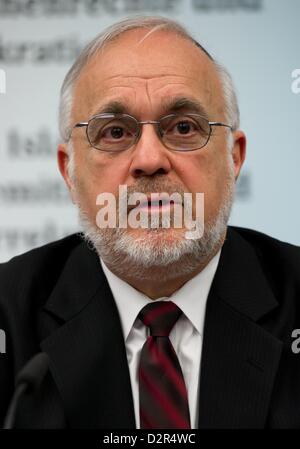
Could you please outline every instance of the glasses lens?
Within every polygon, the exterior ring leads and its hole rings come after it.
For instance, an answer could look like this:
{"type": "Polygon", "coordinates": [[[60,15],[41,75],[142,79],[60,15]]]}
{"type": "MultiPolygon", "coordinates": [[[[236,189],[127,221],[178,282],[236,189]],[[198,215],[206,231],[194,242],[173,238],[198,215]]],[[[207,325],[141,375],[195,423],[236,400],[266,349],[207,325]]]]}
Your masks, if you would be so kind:
{"type": "Polygon", "coordinates": [[[122,151],[129,148],[134,143],[138,130],[136,121],[131,116],[108,114],[103,116],[96,116],[90,120],[87,130],[88,136],[90,143],[94,148],[105,151],[114,152],[122,151]]]}
{"type": "Polygon", "coordinates": [[[210,134],[210,126],[208,121],[204,118],[196,114],[192,114],[188,115],[171,115],[164,118],[160,121],[161,125],[162,139],[167,147],[179,151],[188,151],[201,148],[206,145],[210,134]]]}

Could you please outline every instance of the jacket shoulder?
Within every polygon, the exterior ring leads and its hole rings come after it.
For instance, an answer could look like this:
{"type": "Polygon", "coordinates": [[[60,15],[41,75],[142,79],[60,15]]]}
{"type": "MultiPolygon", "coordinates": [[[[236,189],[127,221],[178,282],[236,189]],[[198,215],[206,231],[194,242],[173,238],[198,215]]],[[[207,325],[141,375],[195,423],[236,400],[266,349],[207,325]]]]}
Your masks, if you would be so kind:
{"type": "Polygon", "coordinates": [[[291,257],[300,258],[300,246],[294,245],[280,240],[270,236],[264,233],[251,229],[233,226],[229,226],[230,232],[238,233],[242,238],[248,241],[255,249],[265,251],[274,251],[283,255],[285,254],[291,257]]]}
{"type": "Polygon", "coordinates": [[[245,240],[254,250],[267,277],[271,277],[276,282],[284,282],[288,279],[295,279],[300,282],[300,247],[277,239],[266,234],[251,229],[236,227],[229,227],[229,232],[236,235],[237,234],[245,240]]]}
{"type": "Polygon", "coordinates": [[[82,239],[80,234],[73,234],[62,239],[42,246],[15,257],[7,262],[0,264],[0,304],[6,301],[6,297],[11,302],[15,296],[30,294],[30,290],[33,288],[44,292],[44,294],[50,293],[58,278],[70,254],[76,246],[82,244],[82,239]]]}

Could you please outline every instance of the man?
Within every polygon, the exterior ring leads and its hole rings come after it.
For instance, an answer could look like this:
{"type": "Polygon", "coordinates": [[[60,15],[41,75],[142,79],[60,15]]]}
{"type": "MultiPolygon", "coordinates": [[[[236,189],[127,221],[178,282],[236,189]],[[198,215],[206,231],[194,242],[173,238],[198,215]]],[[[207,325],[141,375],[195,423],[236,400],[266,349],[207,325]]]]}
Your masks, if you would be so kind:
{"type": "Polygon", "coordinates": [[[300,275],[300,249],[253,231],[227,227],[236,182],[245,158],[246,137],[239,127],[238,107],[229,74],[176,23],[166,19],[149,17],[123,21],[107,29],[84,50],[67,75],[61,93],[60,122],[62,141],[58,149],[58,163],[73,200],[77,204],[85,238],[74,235],[32,251],[0,266],[0,325],[7,335],[7,355],[1,357],[1,416],[4,417],[13,389],[13,379],[27,360],[40,351],[46,352],[50,360],[49,370],[36,395],[29,395],[20,402],[15,427],[53,428],[235,428],[300,427],[300,360],[292,350],[292,332],[298,325],[297,297],[300,275]],[[118,200],[106,211],[108,216],[114,209],[119,219],[109,218],[110,227],[105,225],[103,193],[118,200]],[[121,206],[120,186],[126,186],[125,198],[143,198],[121,206]],[[192,219],[175,227],[175,217],[183,218],[182,210],[192,219]],[[200,213],[196,194],[204,194],[204,212],[200,213]],[[187,238],[193,222],[200,235],[187,238]],[[165,201],[173,193],[179,194],[181,201],[165,201]],[[141,226],[150,216],[156,226],[141,226]],[[192,194],[192,203],[185,203],[186,194],[192,194]],[[119,224],[129,217],[126,227],[119,224]],[[137,211],[144,220],[138,223],[137,211]],[[176,209],[173,217],[165,218],[176,209]]]}

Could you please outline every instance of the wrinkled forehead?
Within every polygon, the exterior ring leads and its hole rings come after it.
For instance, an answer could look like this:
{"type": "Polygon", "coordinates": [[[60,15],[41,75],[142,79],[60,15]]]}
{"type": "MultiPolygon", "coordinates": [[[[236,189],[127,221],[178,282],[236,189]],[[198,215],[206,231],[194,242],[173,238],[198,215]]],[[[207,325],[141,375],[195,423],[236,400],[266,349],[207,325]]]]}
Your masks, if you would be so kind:
{"type": "Polygon", "coordinates": [[[214,64],[208,56],[191,41],[173,32],[160,30],[152,33],[147,30],[139,29],[126,32],[108,44],[94,56],[83,69],[75,85],[73,112],[76,118],[95,113],[99,107],[110,99],[122,100],[127,103],[137,103],[147,97],[153,107],[159,107],[160,103],[166,103],[166,98],[170,96],[198,98],[207,110],[215,113],[222,112],[223,107],[222,88],[219,77],[214,64]]]}

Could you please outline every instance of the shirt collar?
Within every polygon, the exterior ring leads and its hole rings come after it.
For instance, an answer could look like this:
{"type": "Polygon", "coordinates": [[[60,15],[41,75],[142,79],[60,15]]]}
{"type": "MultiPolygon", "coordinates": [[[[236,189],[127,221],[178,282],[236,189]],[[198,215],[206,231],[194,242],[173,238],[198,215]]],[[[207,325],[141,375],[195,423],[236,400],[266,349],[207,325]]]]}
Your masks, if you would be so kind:
{"type": "MultiPolygon", "coordinates": [[[[170,296],[157,299],[160,300],[172,300],[182,311],[201,335],[203,334],[204,322],[207,298],[219,262],[221,249],[202,271],[188,281],[179,289],[170,296]]],[[[140,310],[147,304],[153,300],[137,290],[110,271],[101,258],[100,259],[101,264],[116,303],[119,313],[125,342],[140,310]]]]}

